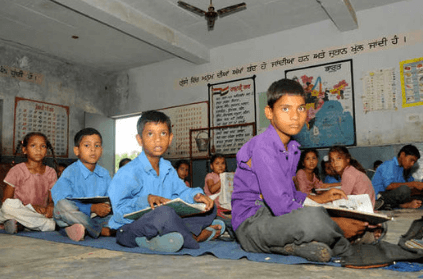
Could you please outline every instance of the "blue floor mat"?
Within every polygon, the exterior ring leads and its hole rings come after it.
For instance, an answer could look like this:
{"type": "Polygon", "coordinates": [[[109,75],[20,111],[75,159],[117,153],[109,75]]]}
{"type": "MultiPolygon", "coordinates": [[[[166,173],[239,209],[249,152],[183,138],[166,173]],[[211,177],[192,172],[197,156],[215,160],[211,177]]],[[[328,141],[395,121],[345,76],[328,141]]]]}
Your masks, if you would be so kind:
{"type": "MultiPolygon", "coordinates": [[[[285,264],[315,264],[337,266],[341,266],[340,264],[334,262],[322,263],[311,262],[303,258],[294,256],[287,256],[275,254],[255,253],[245,252],[236,241],[216,241],[202,242],[199,249],[183,249],[177,252],[173,253],[158,252],[143,248],[138,247],[134,248],[130,248],[124,247],[116,243],[115,237],[101,237],[96,239],[86,236],[84,241],[76,242],[63,235],[56,231],[52,232],[30,232],[20,232],[16,235],[56,242],[78,245],[124,252],[148,254],[175,255],[185,255],[198,256],[210,254],[222,259],[226,259],[237,260],[242,258],[246,258],[251,261],[285,264]]],[[[5,230],[0,230],[0,233],[5,233],[5,230]]]]}

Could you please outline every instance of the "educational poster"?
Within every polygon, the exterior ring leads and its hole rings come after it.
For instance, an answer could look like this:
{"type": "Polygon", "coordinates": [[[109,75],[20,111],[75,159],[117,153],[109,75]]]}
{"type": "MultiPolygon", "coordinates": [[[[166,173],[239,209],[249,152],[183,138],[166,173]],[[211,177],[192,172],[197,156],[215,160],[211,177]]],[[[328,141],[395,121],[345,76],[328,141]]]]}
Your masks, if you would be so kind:
{"type": "Polygon", "coordinates": [[[302,84],[306,92],[306,100],[307,116],[306,123],[300,133],[293,137],[305,148],[318,148],[329,147],[335,145],[352,145],[356,144],[355,135],[354,104],[353,77],[352,72],[352,60],[343,60],[338,62],[323,64],[305,68],[289,70],[285,71],[286,78],[297,80],[302,84]]]}
{"type": "MultiPolygon", "coordinates": [[[[169,159],[190,158],[190,152],[189,133],[190,129],[204,128],[208,127],[208,102],[201,102],[199,103],[195,103],[167,108],[158,110],[170,117],[172,125],[172,132],[174,135],[172,143],[164,156],[165,158],[169,159]]],[[[207,156],[207,152],[201,152],[197,147],[195,140],[195,136],[204,136],[200,135],[194,134],[192,145],[192,157],[207,156]]]]}
{"type": "Polygon", "coordinates": [[[366,72],[363,77],[363,87],[364,91],[363,100],[363,108],[364,112],[374,111],[379,110],[388,110],[397,109],[396,100],[397,102],[396,85],[396,81],[394,68],[387,69],[380,69],[366,72]]]}
{"type": "Polygon", "coordinates": [[[402,107],[409,107],[414,106],[423,105],[423,57],[414,59],[410,60],[407,60],[400,62],[400,74],[401,78],[402,98],[402,107]]]}
{"type": "Polygon", "coordinates": [[[14,130],[13,149],[16,151],[17,143],[25,137],[25,135],[31,132],[40,132],[46,135],[53,147],[56,157],[68,157],[69,111],[69,107],[15,97],[15,113],[14,130]]]}
{"type": "Polygon", "coordinates": [[[209,102],[211,115],[210,116],[210,127],[223,127],[219,129],[210,130],[211,149],[210,153],[236,154],[242,145],[255,135],[256,112],[255,91],[255,75],[254,77],[213,84],[209,84],[209,102]],[[238,125],[250,123],[253,125],[246,125],[240,126],[238,125]]]}

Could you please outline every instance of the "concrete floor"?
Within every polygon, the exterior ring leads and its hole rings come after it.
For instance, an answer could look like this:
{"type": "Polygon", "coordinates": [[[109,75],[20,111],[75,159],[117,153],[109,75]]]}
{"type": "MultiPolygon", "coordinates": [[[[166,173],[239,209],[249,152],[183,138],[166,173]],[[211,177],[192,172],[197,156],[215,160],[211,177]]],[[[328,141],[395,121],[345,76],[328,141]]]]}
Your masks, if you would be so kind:
{"type": "MultiPolygon", "coordinates": [[[[338,267],[313,265],[289,265],[251,262],[245,259],[237,260],[222,260],[210,255],[200,257],[149,255],[120,252],[92,248],[69,244],[56,243],[47,241],[11,235],[0,234],[0,278],[139,278],[258,278],[352,278],[356,279],[362,277],[382,279],[389,278],[418,278],[423,275],[423,270],[418,272],[401,272],[379,269],[371,269],[361,270],[338,267]]],[[[400,235],[405,233],[414,219],[419,219],[423,214],[421,210],[402,210],[393,212],[394,220],[389,222],[389,230],[385,240],[392,243],[397,243],[400,235]]]]}

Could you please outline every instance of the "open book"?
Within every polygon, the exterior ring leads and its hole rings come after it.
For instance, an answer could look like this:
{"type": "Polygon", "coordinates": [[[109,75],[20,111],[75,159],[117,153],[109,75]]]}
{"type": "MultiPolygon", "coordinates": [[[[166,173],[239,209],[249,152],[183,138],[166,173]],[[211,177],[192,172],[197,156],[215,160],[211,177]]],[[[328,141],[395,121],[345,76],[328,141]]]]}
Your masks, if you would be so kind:
{"type": "Polygon", "coordinates": [[[387,214],[374,213],[372,204],[370,198],[368,194],[363,194],[361,195],[348,195],[348,200],[344,199],[335,200],[335,201],[324,204],[320,204],[312,200],[307,198],[305,202],[304,201],[304,206],[322,206],[326,208],[330,216],[335,217],[343,217],[355,219],[367,222],[373,225],[388,221],[392,218],[386,215],[387,214]]]}
{"type": "Polygon", "coordinates": [[[108,196],[97,196],[93,197],[71,197],[66,199],[77,201],[83,203],[89,203],[93,204],[100,203],[109,203],[110,205],[110,200],[108,196]]]}
{"type": "MultiPolygon", "coordinates": [[[[206,209],[206,204],[202,203],[198,203],[192,204],[186,202],[179,198],[176,198],[162,205],[163,206],[168,206],[174,209],[177,214],[182,217],[187,216],[193,215],[206,212],[205,207],[206,209]]],[[[138,211],[126,214],[122,217],[129,219],[136,220],[138,219],[145,214],[151,211],[152,209],[153,208],[149,207],[138,211]]]]}
{"type": "Polygon", "coordinates": [[[231,210],[231,198],[233,190],[233,186],[234,172],[224,172],[220,174],[221,186],[220,196],[219,201],[221,207],[226,209],[231,210]]]}

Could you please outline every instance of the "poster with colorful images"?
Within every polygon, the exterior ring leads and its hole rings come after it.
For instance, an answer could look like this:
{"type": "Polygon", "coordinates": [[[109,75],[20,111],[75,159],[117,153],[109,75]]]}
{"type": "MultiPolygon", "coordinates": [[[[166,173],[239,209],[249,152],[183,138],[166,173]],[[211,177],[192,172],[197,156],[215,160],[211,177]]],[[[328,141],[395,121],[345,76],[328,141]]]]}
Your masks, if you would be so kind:
{"type": "Polygon", "coordinates": [[[69,107],[32,100],[15,97],[15,113],[14,130],[13,149],[16,151],[17,143],[25,137],[25,135],[31,132],[40,132],[46,135],[53,147],[56,157],[68,157],[69,119],[69,107]]]}
{"type": "Polygon", "coordinates": [[[304,87],[306,94],[306,102],[307,116],[305,125],[299,134],[293,137],[296,140],[301,144],[302,148],[320,148],[329,147],[335,145],[356,145],[354,98],[352,67],[352,60],[341,61],[285,71],[286,78],[297,80],[304,87]]]}
{"type": "Polygon", "coordinates": [[[256,119],[255,76],[226,82],[223,83],[209,84],[210,127],[225,127],[223,128],[210,130],[210,137],[211,153],[231,154],[236,154],[243,145],[257,133],[255,127],[256,119]]]}
{"type": "Polygon", "coordinates": [[[400,70],[402,93],[402,107],[409,107],[414,106],[423,105],[423,57],[414,59],[410,60],[407,60],[400,62],[400,70]]]}

